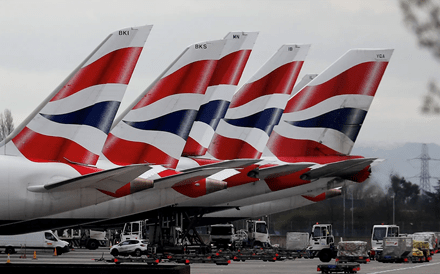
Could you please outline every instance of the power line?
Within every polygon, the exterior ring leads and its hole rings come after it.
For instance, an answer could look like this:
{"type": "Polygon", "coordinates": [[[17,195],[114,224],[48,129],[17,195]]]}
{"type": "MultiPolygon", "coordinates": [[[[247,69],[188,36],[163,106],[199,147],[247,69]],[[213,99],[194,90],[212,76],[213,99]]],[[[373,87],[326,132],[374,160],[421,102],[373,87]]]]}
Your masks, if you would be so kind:
{"type": "Polygon", "coordinates": [[[420,181],[419,186],[425,193],[427,192],[431,192],[431,185],[430,180],[433,178],[439,179],[436,177],[432,177],[430,176],[429,167],[429,161],[440,161],[440,159],[434,159],[429,156],[429,153],[427,144],[422,144],[422,151],[421,155],[416,158],[411,159],[411,160],[416,159],[421,160],[421,168],[419,176],[413,176],[415,177],[419,177],[420,181]]]}

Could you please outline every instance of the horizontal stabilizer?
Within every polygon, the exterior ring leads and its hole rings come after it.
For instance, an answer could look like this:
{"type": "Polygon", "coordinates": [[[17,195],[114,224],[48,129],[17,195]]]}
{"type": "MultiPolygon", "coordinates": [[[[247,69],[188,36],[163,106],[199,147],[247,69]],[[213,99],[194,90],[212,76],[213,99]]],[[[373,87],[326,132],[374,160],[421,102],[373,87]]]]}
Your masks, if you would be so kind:
{"type": "Polygon", "coordinates": [[[243,168],[249,166],[258,162],[262,160],[259,159],[236,159],[232,160],[229,160],[221,161],[217,163],[209,164],[197,167],[182,170],[182,172],[194,171],[209,168],[225,168],[223,169],[230,168],[243,168]]]}
{"type": "Polygon", "coordinates": [[[58,182],[43,185],[29,186],[28,190],[32,192],[50,192],[69,191],[88,187],[89,188],[98,188],[104,190],[113,192],[136,178],[151,168],[148,164],[138,164],[136,165],[124,166],[112,169],[97,172],[81,176],[58,182]]]}
{"type": "Polygon", "coordinates": [[[308,163],[296,163],[292,164],[288,164],[270,167],[265,168],[257,170],[252,170],[257,172],[253,173],[251,177],[253,177],[264,180],[265,179],[270,179],[274,178],[288,175],[299,171],[309,167],[313,165],[314,164],[308,163]]]}
{"type": "Polygon", "coordinates": [[[177,174],[168,176],[154,180],[154,188],[170,188],[177,184],[180,186],[183,185],[192,183],[208,177],[223,170],[225,168],[221,167],[222,168],[208,168],[200,170],[196,170],[177,174]]]}
{"type": "Polygon", "coordinates": [[[378,158],[356,158],[358,159],[353,159],[332,163],[326,164],[313,169],[307,172],[299,177],[303,180],[313,180],[325,177],[335,177],[346,178],[352,176],[361,171],[375,161],[378,158]]]}

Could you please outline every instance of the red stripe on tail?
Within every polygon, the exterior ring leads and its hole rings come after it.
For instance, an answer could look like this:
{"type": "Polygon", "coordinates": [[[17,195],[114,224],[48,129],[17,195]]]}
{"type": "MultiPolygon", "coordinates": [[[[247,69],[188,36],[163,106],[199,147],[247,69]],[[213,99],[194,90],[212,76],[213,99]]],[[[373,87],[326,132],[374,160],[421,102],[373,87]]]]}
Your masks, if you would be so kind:
{"type": "Polygon", "coordinates": [[[355,66],[345,71],[324,83],[316,86],[307,86],[294,96],[294,100],[289,100],[284,112],[284,113],[288,113],[303,110],[315,105],[331,97],[339,95],[358,94],[374,96],[387,66],[388,62],[367,62],[355,66]],[[362,78],[362,82],[358,80],[362,78]]]}
{"type": "Polygon", "coordinates": [[[43,135],[33,131],[26,127],[16,136],[12,140],[13,142],[20,152],[28,159],[34,162],[42,162],[55,161],[67,163],[70,161],[80,163],[94,165],[97,161],[99,156],[89,151],[80,145],[68,139],[58,137],[43,135]]]}
{"type": "Polygon", "coordinates": [[[88,87],[103,84],[113,83],[116,84],[128,84],[142,49],[139,46],[134,48],[125,48],[117,50],[106,55],[85,67],[80,69],[67,83],[51,100],[52,101],[60,100],[88,87]]]}
{"type": "Polygon", "coordinates": [[[251,53],[251,50],[239,50],[241,51],[231,53],[220,59],[210,81],[209,86],[224,85],[237,85],[239,82],[242,74],[246,65],[248,59],[251,53]]]}
{"type": "Polygon", "coordinates": [[[124,166],[134,164],[147,163],[164,165],[168,168],[174,168],[177,166],[178,160],[170,156],[159,149],[151,145],[144,143],[140,142],[128,141],[117,137],[110,133],[106,141],[105,146],[103,150],[103,154],[114,164],[124,166]]]}
{"type": "Polygon", "coordinates": [[[204,94],[208,85],[213,72],[217,64],[217,60],[205,60],[192,63],[163,78],[157,82],[154,86],[133,108],[134,109],[140,108],[153,103],[161,99],[174,94],[192,93],[195,94],[204,94]]]}
{"type": "Polygon", "coordinates": [[[230,108],[238,107],[264,95],[275,94],[290,94],[297,79],[299,73],[303,64],[303,61],[296,61],[284,65],[274,70],[267,75],[257,81],[245,84],[234,96],[231,103],[230,108]]]}
{"type": "Polygon", "coordinates": [[[216,133],[213,138],[211,143],[209,149],[210,154],[216,158],[222,160],[231,160],[240,158],[253,159],[259,159],[262,153],[257,150],[252,146],[246,142],[242,140],[225,137],[216,133]]]}

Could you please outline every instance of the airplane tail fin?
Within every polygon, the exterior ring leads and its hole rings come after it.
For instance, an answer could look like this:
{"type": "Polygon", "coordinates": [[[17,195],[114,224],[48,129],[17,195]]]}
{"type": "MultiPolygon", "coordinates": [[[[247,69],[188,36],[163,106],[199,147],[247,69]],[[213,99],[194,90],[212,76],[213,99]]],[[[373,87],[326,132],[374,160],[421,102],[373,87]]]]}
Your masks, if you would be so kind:
{"type": "Polygon", "coordinates": [[[205,95],[204,101],[199,110],[196,118],[183,151],[182,156],[201,156],[205,154],[220,120],[223,118],[226,112],[241,77],[259,32],[230,32],[225,36],[226,44],[210,82],[205,95]]]}
{"type": "Polygon", "coordinates": [[[105,143],[102,153],[109,161],[117,165],[126,165],[140,163],[149,163],[167,165],[168,168],[175,168],[180,157],[191,128],[219,58],[225,43],[224,39],[194,44],[185,49],[183,53],[127,108],[115,121],[114,125],[105,143]]]}
{"type": "Polygon", "coordinates": [[[278,122],[302,67],[305,58],[311,45],[283,45],[272,57],[234,96],[223,120],[221,120],[209,146],[208,151],[211,156],[217,159],[225,160],[241,158],[254,158],[258,159],[261,155],[273,128],[278,122]]]}
{"type": "Polygon", "coordinates": [[[275,127],[265,149],[264,156],[275,156],[281,160],[286,157],[316,156],[333,155],[348,155],[351,151],[376,92],[392,54],[394,50],[388,49],[355,49],[349,51],[310,82],[289,100],[280,121],[279,125],[275,127]]]}
{"type": "Polygon", "coordinates": [[[32,161],[38,162],[59,161],[95,165],[132,74],[152,26],[148,25],[140,27],[123,29],[112,33],[49,95],[46,99],[4,142],[4,154],[22,156],[32,161]]]}

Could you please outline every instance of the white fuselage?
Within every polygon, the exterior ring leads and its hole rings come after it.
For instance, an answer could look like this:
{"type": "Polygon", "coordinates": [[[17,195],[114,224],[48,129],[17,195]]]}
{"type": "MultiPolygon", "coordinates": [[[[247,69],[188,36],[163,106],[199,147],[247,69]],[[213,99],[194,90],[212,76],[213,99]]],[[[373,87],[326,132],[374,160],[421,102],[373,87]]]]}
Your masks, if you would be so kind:
{"type": "Polygon", "coordinates": [[[0,192],[0,221],[4,222],[13,221],[19,221],[42,217],[102,202],[112,198],[92,188],[82,188],[75,190],[45,193],[33,192],[28,190],[28,187],[47,184],[52,182],[56,182],[80,176],[81,174],[67,164],[59,163],[40,163],[32,162],[22,157],[2,155],[0,155],[0,182],[2,189],[0,192]]]}

